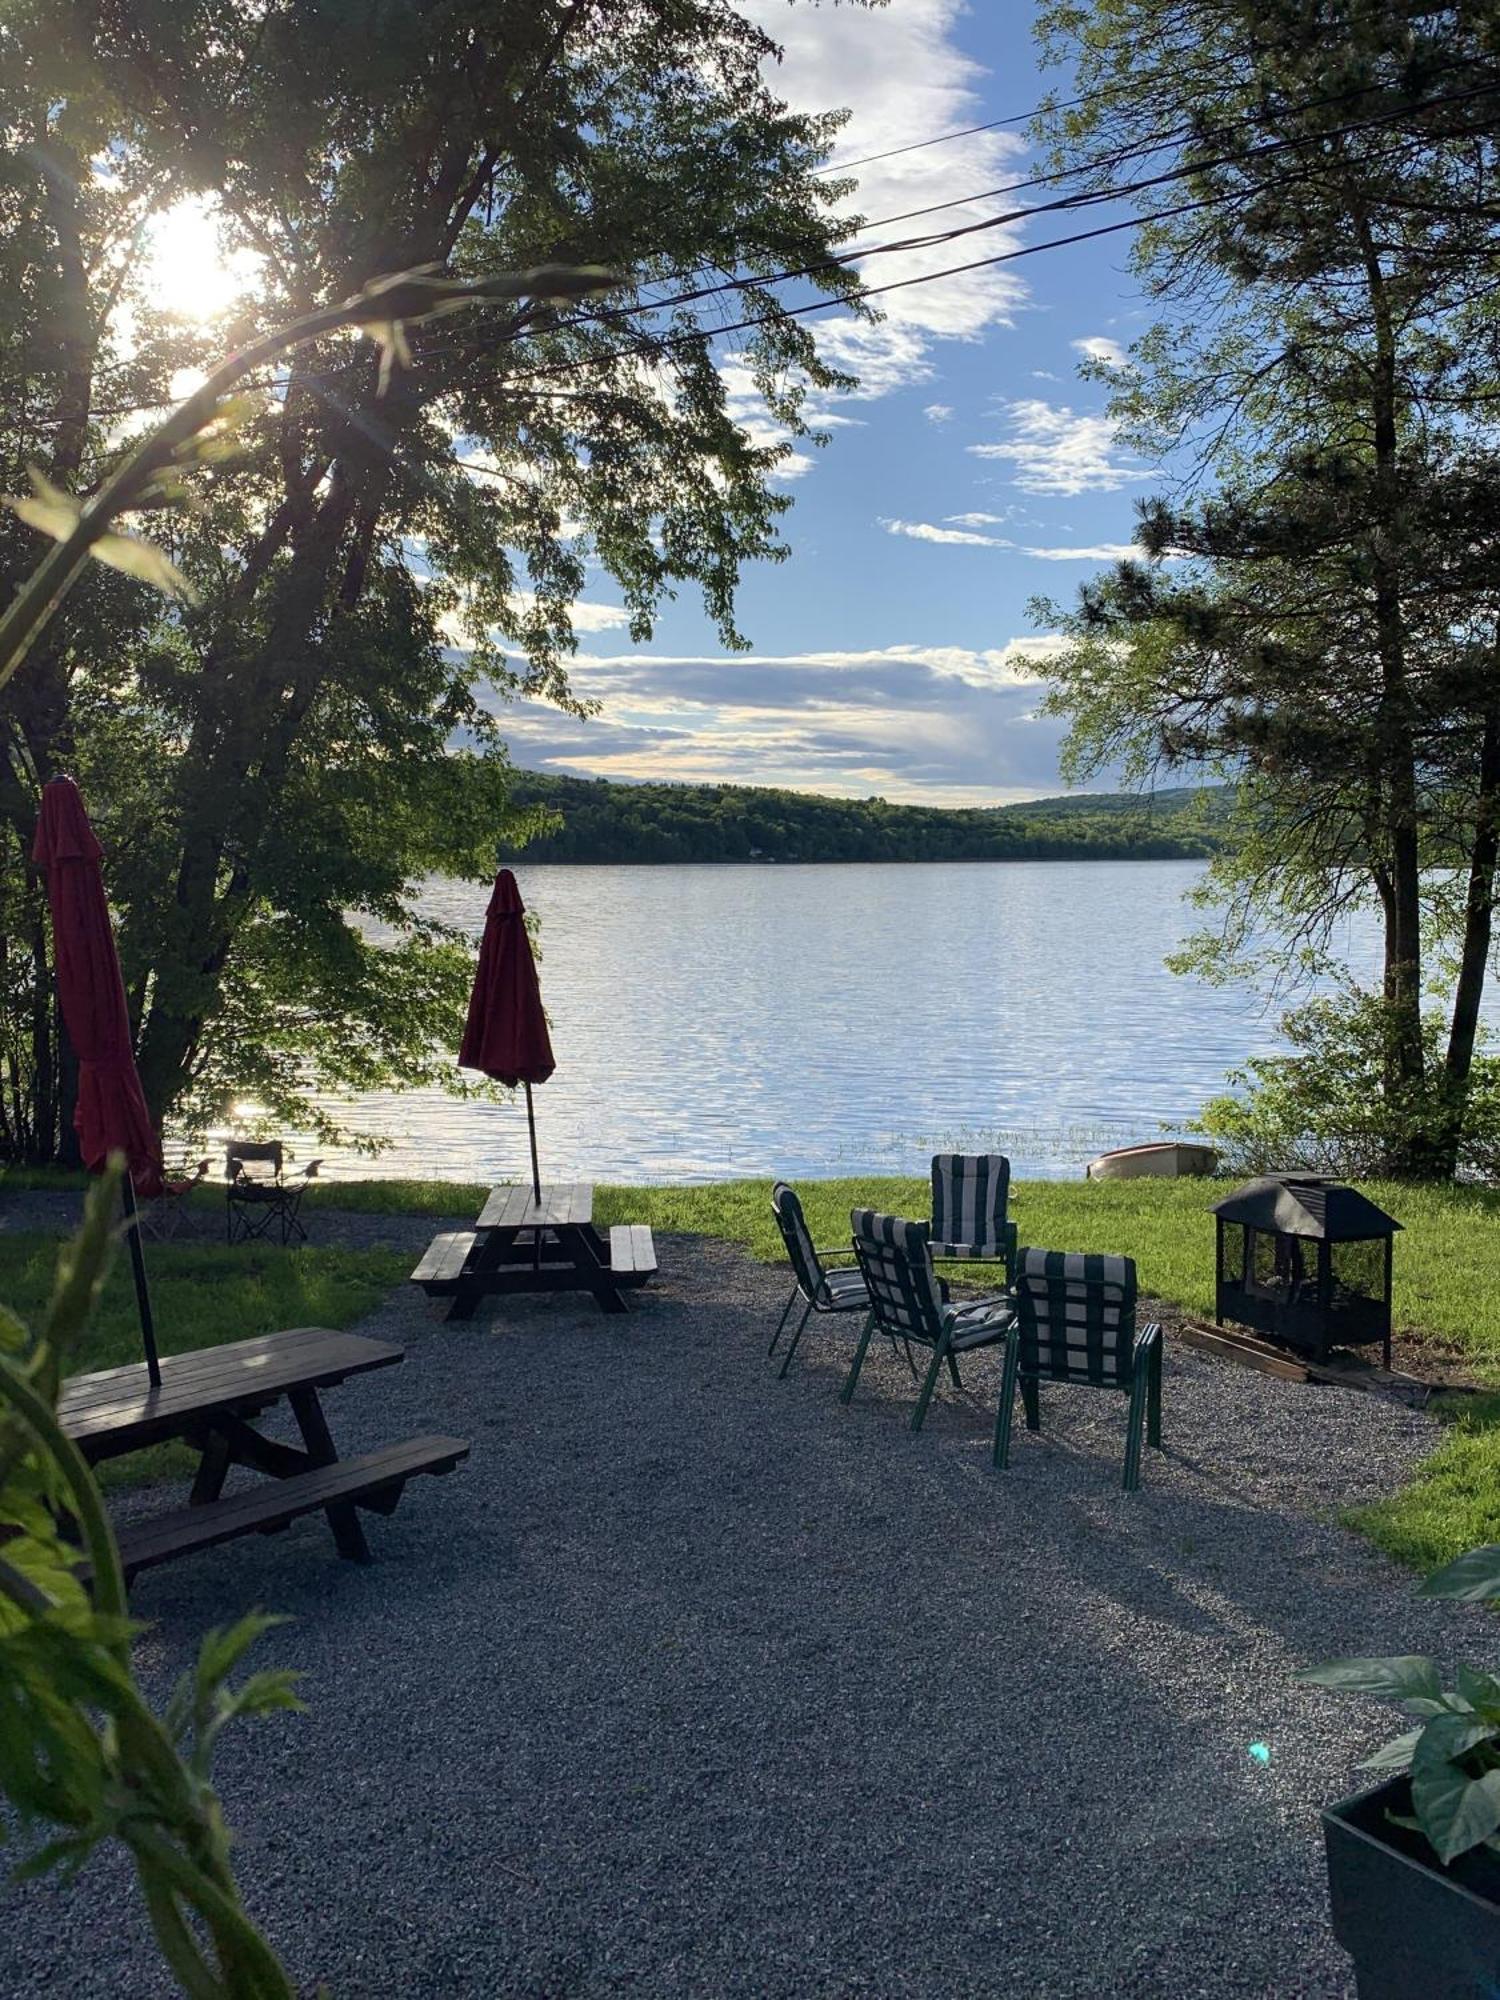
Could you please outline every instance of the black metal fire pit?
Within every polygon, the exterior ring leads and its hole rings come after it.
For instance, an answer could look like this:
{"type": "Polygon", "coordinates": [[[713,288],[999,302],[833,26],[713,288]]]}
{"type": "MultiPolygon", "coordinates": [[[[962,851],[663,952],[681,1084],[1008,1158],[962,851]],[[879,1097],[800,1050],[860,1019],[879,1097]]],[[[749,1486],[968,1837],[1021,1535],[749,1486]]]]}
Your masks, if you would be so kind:
{"type": "Polygon", "coordinates": [[[1394,1233],[1402,1226],[1356,1190],[1322,1177],[1289,1175],[1255,1178],[1213,1207],[1217,1220],[1216,1323],[1231,1319],[1323,1361],[1331,1347],[1381,1343],[1385,1367],[1390,1366],[1392,1249],[1394,1233]]]}

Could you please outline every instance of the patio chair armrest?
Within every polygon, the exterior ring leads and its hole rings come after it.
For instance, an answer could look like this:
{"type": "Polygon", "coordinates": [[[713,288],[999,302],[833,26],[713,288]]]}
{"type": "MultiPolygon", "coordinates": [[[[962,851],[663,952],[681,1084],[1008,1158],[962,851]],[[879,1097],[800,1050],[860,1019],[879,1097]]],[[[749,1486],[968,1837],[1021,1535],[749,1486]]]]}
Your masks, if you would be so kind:
{"type": "Polygon", "coordinates": [[[815,1246],[814,1255],[820,1258],[839,1258],[851,1264],[855,1261],[852,1243],[847,1242],[836,1246],[815,1246]]]}
{"type": "Polygon", "coordinates": [[[1154,1348],[1160,1348],[1163,1343],[1163,1330],[1160,1322],[1149,1322],[1137,1332],[1135,1350],[1137,1354],[1145,1353],[1154,1348]]]}

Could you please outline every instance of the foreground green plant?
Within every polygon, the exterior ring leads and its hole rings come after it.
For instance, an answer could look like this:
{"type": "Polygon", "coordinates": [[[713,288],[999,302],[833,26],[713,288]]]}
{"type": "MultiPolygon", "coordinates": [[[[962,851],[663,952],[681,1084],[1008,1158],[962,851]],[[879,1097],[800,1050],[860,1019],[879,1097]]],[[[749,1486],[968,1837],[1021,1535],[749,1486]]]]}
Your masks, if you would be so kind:
{"type": "MultiPolygon", "coordinates": [[[[1379,1749],[1360,1768],[1387,1776],[1409,1770],[1413,1816],[1392,1815],[1394,1822],[1422,1833],[1445,1865],[1482,1844],[1500,1853],[1500,1695],[1500,1676],[1459,1665],[1454,1689],[1444,1689],[1435,1661],[1425,1655],[1342,1659],[1303,1672],[1298,1677],[1309,1684],[1397,1699],[1418,1724],[1379,1749]]],[[[1473,1549],[1429,1576],[1419,1588],[1424,1595],[1471,1602],[1500,1601],[1500,1544],[1473,1549]]]]}
{"type": "Polygon", "coordinates": [[[105,1842],[118,1841],[129,1850],[160,1950],[182,1991],[197,2000],[291,2000],[295,1988],[243,1909],[230,1867],[228,1835],[210,1777],[219,1732],[238,1717],[297,1707],[289,1672],[261,1672],[231,1688],[229,1679],[254,1641],[277,1620],[254,1614],[209,1635],[159,1718],[132,1674],[125,1582],[114,1537],[94,1475],[56,1417],[59,1387],[110,1264],[121,1177],[116,1164],[89,1193],[82,1229],[60,1253],[55,1287],[39,1333],[0,1307],[0,1788],[27,1851],[15,1872],[23,1879],[58,1870],[71,1877],[105,1842]],[[77,1523],[79,1547],[64,1539],[57,1524],[65,1516],[77,1523]]]}

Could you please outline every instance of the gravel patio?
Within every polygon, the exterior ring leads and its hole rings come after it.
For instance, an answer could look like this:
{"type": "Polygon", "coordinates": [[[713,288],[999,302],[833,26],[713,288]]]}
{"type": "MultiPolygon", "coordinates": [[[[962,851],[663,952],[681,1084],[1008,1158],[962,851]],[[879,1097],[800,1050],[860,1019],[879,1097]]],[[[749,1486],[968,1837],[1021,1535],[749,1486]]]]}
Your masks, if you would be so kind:
{"type": "MultiPolygon", "coordinates": [[[[1168,1346],[1164,1458],[1148,1452],[1140,1494],[1120,1492],[1124,1400],[1079,1389],[1044,1390],[1044,1437],[1018,1432],[1009,1472],[988,1464],[998,1369],[992,1354],[970,1359],[962,1394],[945,1385],[919,1438],[906,1431],[914,1391],[903,1362],[874,1349],[850,1410],[836,1400],[856,1326],[815,1322],[785,1383],[763,1353],[786,1290],[781,1275],[718,1243],[659,1237],[664,1271],[626,1319],[559,1296],[448,1327],[403,1289],[362,1330],[406,1343],[407,1363],[329,1392],[327,1410],[344,1451],[429,1429],[471,1437],[473,1457],[447,1480],[417,1482],[392,1520],[371,1520],[372,1567],[339,1564],[320,1519],[144,1575],[134,1593],[149,1684],[163,1692],[205,1628],[259,1604],[293,1615],[256,1658],[300,1666],[308,1712],[235,1729],[218,1771],[249,1903],[305,1990],[354,1996],[882,1996],[1278,1996],[1345,1996],[1354,1989],[1327,1922],[1317,1807],[1342,1792],[1387,1718],[1291,1681],[1296,1666],[1338,1652],[1493,1650],[1488,1614],[1415,1599],[1411,1580],[1334,1523],[1336,1508],[1392,1489],[1433,1444],[1428,1419],[1349,1391],[1295,1387],[1168,1346]]],[[[139,2000],[167,1991],[121,1868],[104,1858],[73,1889],[6,1887],[5,1994],[139,2000]]]]}

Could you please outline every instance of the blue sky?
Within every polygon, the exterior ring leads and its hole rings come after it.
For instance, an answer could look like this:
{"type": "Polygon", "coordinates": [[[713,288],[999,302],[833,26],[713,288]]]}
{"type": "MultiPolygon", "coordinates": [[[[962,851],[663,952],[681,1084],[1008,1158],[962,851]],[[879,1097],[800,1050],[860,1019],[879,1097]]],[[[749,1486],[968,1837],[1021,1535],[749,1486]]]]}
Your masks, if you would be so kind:
{"type": "MultiPolygon", "coordinates": [[[[586,775],[745,783],[942,804],[995,804],[1057,791],[1058,725],[1036,715],[1037,687],[1026,666],[1048,642],[1025,608],[1036,593],[1063,599],[1131,540],[1134,502],[1154,481],[1110,433],[1104,384],[1079,376],[1087,355],[1110,358],[1147,324],[1121,235],[894,294],[874,329],[833,313],[817,320],[826,351],[862,375],[860,394],[827,403],[831,445],[799,452],[786,466],[788,563],[751,570],[740,595],[740,623],[755,651],[728,657],[689,597],[666,609],[648,646],[631,647],[606,575],[579,606],[575,687],[603,705],[584,725],[530,702],[509,705],[503,723],[517,764],[586,775]]],[[[1038,70],[1029,6],[963,6],[960,0],[893,0],[881,11],[757,0],[748,7],[787,47],[779,87],[798,106],[852,110],[835,158],[852,159],[1028,109],[1059,80],[1038,70]]],[[[872,219],[991,188],[1035,170],[1021,131],[982,133],[862,167],[852,208],[872,219]]],[[[953,246],[875,260],[871,284],[1019,246],[1083,225],[1046,217],[953,246]]],[[[994,199],[907,228],[962,223],[1010,205],[994,199]]]]}

